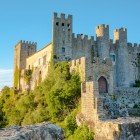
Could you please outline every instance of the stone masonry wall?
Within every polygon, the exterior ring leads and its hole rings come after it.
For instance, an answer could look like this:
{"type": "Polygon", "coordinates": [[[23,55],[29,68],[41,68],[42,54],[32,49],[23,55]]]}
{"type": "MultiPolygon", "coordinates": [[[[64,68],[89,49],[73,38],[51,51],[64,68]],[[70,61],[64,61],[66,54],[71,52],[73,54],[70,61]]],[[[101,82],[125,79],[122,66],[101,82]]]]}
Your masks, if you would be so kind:
{"type": "Polygon", "coordinates": [[[32,76],[31,83],[30,81],[31,89],[34,89],[39,83],[45,79],[48,73],[49,68],[52,55],[52,43],[48,44],[50,45],[46,45],[48,46],[44,48],[40,51],[39,51],[35,54],[28,58],[27,59],[26,69],[31,69],[33,71],[32,76]]]}

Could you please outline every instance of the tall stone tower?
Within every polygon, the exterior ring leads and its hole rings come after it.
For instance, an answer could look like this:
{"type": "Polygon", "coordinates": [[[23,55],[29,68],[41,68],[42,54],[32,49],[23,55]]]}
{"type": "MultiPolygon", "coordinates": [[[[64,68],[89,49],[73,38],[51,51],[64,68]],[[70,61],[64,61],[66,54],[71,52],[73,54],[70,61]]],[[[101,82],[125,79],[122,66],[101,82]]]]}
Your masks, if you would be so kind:
{"type": "Polygon", "coordinates": [[[125,28],[119,28],[121,29],[116,29],[114,32],[114,41],[116,45],[116,61],[117,59],[116,64],[116,76],[117,74],[116,80],[117,86],[125,86],[125,87],[129,86],[129,63],[127,43],[127,29],[125,28]]]}
{"type": "Polygon", "coordinates": [[[20,90],[20,82],[21,74],[22,70],[25,70],[26,66],[26,58],[32,55],[36,52],[37,45],[38,44],[33,42],[33,43],[26,41],[28,42],[22,41],[21,41],[15,46],[14,55],[14,87],[19,90],[20,90]]]}
{"type": "Polygon", "coordinates": [[[72,15],[68,15],[68,17],[65,16],[65,14],[61,14],[60,17],[56,14],[58,13],[54,13],[53,20],[53,56],[55,61],[66,61],[71,59],[72,53],[72,15]]]}
{"type": "Polygon", "coordinates": [[[110,57],[109,56],[109,50],[110,46],[108,45],[110,45],[109,40],[110,42],[109,35],[109,26],[104,24],[97,26],[96,29],[96,37],[98,49],[98,53],[99,57],[103,58],[102,59],[110,57]]]}

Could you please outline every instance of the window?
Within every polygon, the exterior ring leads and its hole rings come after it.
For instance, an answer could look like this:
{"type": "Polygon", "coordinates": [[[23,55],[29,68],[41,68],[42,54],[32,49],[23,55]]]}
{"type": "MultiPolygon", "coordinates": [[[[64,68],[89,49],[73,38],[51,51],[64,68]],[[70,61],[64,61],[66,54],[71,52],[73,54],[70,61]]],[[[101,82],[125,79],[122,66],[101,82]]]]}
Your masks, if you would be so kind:
{"type": "Polygon", "coordinates": [[[66,48],[62,47],[62,53],[65,53],[65,49],[66,48]]]}
{"type": "Polygon", "coordinates": [[[40,66],[41,62],[41,58],[39,58],[38,63],[40,66]]]}
{"type": "Polygon", "coordinates": [[[81,64],[81,57],[79,60],[79,64],[81,64]]]}
{"type": "Polygon", "coordinates": [[[67,24],[67,27],[70,27],[70,24],[67,24]]]}
{"type": "Polygon", "coordinates": [[[76,66],[76,60],[74,60],[74,66],[76,66]]]}
{"type": "Polygon", "coordinates": [[[85,93],[86,93],[86,82],[83,82],[82,85],[82,92],[85,93]]]}
{"type": "Polygon", "coordinates": [[[64,26],[64,23],[62,23],[62,26],[64,26]]]}
{"type": "Polygon", "coordinates": [[[47,56],[45,55],[43,58],[43,65],[46,65],[46,60],[47,56]]]}
{"type": "Polygon", "coordinates": [[[115,55],[113,54],[111,54],[110,57],[113,62],[115,62],[115,55]]]}
{"type": "Polygon", "coordinates": [[[59,22],[56,22],[57,27],[59,24],[59,22]]]}

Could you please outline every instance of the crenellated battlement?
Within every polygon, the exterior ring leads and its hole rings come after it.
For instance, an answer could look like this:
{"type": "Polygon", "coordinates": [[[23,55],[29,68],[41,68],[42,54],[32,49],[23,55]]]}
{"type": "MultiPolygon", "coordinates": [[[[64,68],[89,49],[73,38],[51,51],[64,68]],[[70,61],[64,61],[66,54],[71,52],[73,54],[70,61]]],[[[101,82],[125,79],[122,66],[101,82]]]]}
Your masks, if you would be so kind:
{"type": "Polygon", "coordinates": [[[105,24],[101,24],[97,26],[96,29],[105,28],[105,29],[109,29],[109,25],[105,24]]]}
{"type": "Polygon", "coordinates": [[[127,29],[123,27],[122,28],[116,29],[114,31],[114,42],[117,43],[123,43],[127,44],[127,29]]]}
{"type": "Polygon", "coordinates": [[[127,46],[130,47],[140,47],[140,44],[136,43],[127,43],[127,46]]]}
{"type": "Polygon", "coordinates": [[[109,40],[109,25],[103,24],[99,25],[96,27],[96,36],[98,41],[101,40],[109,40]]]}
{"type": "Polygon", "coordinates": [[[58,19],[71,20],[72,19],[72,15],[68,14],[68,15],[63,14],[65,13],[57,14],[59,13],[54,13],[53,16],[54,19],[58,19]]]}
{"type": "Polygon", "coordinates": [[[121,28],[113,30],[115,31],[113,32],[120,32],[118,33],[126,32],[128,30],[124,27],[121,28]]]}
{"type": "Polygon", "coordinates": [[[81,34],[74,34],[73,32],[72,36],[74,40],[75,39],[79,41],[87,41],[88,42],[93,41],[94,43],[94,36],[90,36],[81,34]]]}
{"type": "Polygon", "coordinates": [[[37,43],[37,42],[26,41],[24,40],[20,40],[20,42],[19,43],[27,45],[34,46],[35,45],[36,47],[37,43]]]}

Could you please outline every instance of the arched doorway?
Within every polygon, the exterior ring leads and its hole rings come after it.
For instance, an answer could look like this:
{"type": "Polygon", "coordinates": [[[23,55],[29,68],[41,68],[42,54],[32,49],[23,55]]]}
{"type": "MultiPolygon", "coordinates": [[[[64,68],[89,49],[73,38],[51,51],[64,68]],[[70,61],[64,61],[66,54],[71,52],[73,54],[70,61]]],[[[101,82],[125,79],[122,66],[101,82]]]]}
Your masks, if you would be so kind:
{"type": "Polygon", "coordinates": [[[107,93],[108,91],[107,80],[102,76],[98,79],[98,83],[99,93],[107,93]]]}

